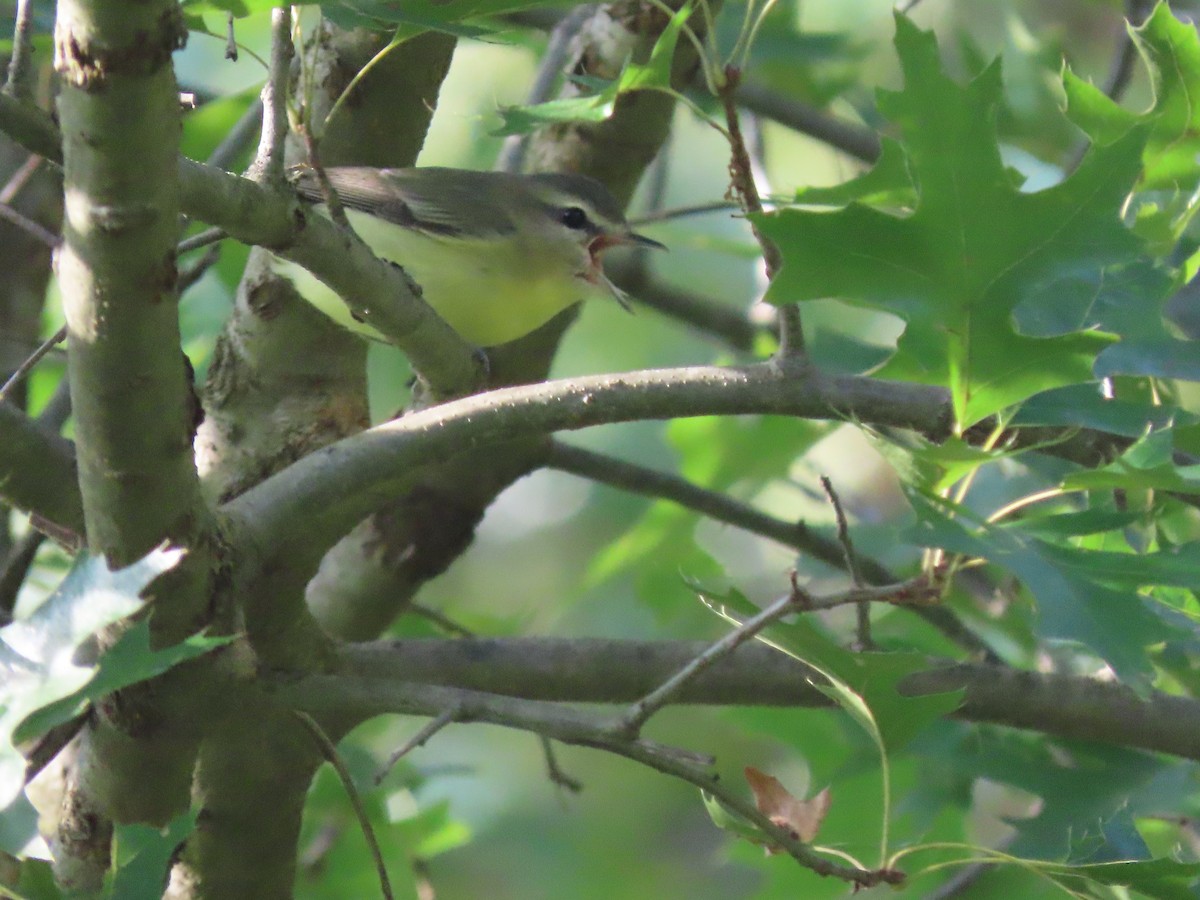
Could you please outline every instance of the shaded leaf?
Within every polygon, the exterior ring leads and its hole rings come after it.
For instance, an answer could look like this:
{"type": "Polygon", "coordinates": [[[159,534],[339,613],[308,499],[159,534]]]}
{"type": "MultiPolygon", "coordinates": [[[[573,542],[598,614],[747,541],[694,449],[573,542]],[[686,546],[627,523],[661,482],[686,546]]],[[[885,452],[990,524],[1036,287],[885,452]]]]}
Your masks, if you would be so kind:
{"type": "Polygon", "coordinates": [[[236,636],[205,637],[197,635],[157,651],[151,649],[149,622],[143,619],[124,632],[113,646],[101,656],[89,679],[78,689],[41,706],[21,721],[13,731],[13,743],[23,743],[76,716],[90,703],[118,690],[162,674],[180,663],[196,658],[236,640],[236,636]]]}
{"type": "Polygon", "coordinates": [[[106,896],[119,900],[160,900],[164,889],[174,854],[195,827],[197,816],[196,811],[188,810],[175,817],[164,829],[140,824],[115,824],[113,838],[113,868],[107,880],[106,896]]]}
{"type": "Polygon", "coordinates": [[[1122,397],[1108,399],[1101,392],[1099,385],[1094,383],[1068,386],[1040,393],[1024,402],[1012,419],[1012,425],[1061,425],[1082,427],[1132,438],[1143,436],[1150,429],[1158,430],[1172,423],[1191,424],[1199,421],[1197,416],[1176,406],[1149,401],[1142,403],[1122,397]]]}
{"type": "Polygon", "coordinates": [[[1135,686],[1148,687],[1153,671],[1145,650],[1150,645],[1171,638],[1175,632],[1149,610],[1145,601],[1132,590],[1104,582],[1086,562],[1092,554],[1051,544],[1016,526],[1004,528],[973,521],[969,529],[962,520],[971,521],[967,511],[944,500],[910,490],[906,492],[917,517],[917,524],[907,532],[907,538],[922,546],[942,548],[953,553],[982,558],[1011,573],[1022,582],[1038,602],[1038,631],[1044,638],[1077,641],[1108,662],[1122,679],[1135,686]],[[1069,559],[1074,565],[1063,565],[1069,559]]]}

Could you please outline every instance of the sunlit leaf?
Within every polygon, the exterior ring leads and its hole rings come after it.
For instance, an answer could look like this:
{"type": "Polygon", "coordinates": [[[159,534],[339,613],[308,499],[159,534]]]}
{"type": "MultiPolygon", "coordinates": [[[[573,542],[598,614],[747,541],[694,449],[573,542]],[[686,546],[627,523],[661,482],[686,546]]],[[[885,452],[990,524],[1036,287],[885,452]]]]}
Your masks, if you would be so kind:
{"type": "Polygon", "coordinates": [[[961,427],[1047,388],[1090,380],[1092,359],[1111,339],[1087,330],[1038,339],[1019,332],[1012,312],[1032,292],[1048,295],[1059,285],[1076,280],[1079,272],[1098,272],[1140,257],[1141,241],[1121,223],[1121,208],[1138,175],[1148,128],[1136,127],[1109,145],[1093,147],[1078,169],[1059,185],[1032,193],[1021,192],[1001,159],[992,121],[1002,92],[999,65],[992,65],[963,88],[943,74],[934,37],[898,17],[896,43],[905,75],[904,91],[880,94],[880,108],[899,128],[919,200],[911,215],[901,216],[859,203],[826,213],[787,209],[758,217],[759,226],[781,247],[785,263],[768,296],[777,304],[833,296],[893,313],[908,323],[895,354],[879,375],[948,386],[961,427]]]}

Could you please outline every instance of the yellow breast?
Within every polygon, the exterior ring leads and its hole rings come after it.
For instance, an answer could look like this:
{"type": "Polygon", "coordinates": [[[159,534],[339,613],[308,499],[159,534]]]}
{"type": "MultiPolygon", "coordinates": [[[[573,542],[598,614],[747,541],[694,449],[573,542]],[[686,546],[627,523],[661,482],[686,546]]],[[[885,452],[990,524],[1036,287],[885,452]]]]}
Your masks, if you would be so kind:
{"type": "MultiPolygon", "coordinates": [[[[594,288],[576,274],[584,267],[580,247],[549,248],[517,237],[477,238],[443,237],[416,232],[351,209],[347,215],[356,232],[380,257],[399,264],[421,287],[425,299],[464,339],[479,346],[493,346],[511,341],[536,329],[565,308],[585,298],[594,288]]],[[[301,295],[340,325],[381,340],[377,331],[354,320],[340,298],[328,287],[298,265],[274,257],[272,270],[292,281],[301,295]]]]}

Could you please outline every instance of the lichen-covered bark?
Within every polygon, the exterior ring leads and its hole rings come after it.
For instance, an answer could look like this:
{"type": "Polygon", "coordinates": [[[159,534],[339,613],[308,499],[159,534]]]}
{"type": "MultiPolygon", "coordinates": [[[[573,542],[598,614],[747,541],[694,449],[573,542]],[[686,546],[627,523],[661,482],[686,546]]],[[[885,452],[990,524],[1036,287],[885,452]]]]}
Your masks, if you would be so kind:
{"type": "MultiPolygon", "coordinates": [[[[133,5],[106,0],[66,0],[58,5],[54,60],[62,84],[57,106],[61,124],[65,202],[64,241],[57,264],[68,328],[68,354],[80,485],[88,548],[121,565],[133,562],[166,539],[190,549],[186,563],[157,586],[151,622],[155,641],[174,642],[202,624],[208,613],[208,521],[191,456],[194,403],[178,331],[175,254],[180,208],[176,176],[180,126],[177,88],[169,60],[186,36],[177,3],[155,0],[133,5]]],[[[95,889],[104,875],[109,820],[163,822],[185,805],[197,736],[176,688],[165,682],[139,685],[95,707],[79,743],[53,845],[59,871],[74,889],[95,889]]],[[[177,685],[187,675],[173,674],[167,681],[177,685]]]]}

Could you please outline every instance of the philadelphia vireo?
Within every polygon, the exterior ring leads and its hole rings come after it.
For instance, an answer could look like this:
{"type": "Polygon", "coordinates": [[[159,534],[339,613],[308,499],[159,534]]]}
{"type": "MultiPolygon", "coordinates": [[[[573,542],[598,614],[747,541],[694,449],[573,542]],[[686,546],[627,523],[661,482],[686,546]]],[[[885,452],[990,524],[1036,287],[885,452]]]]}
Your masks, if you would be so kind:
{"type": "MultiPolygon", "coordinates": [[[[402,266],[421,288],[425,300],[466,340],[480,346],[500,345],[529,333],[566,308],[595,292],[608,292],[626,306],[622,293],[605,277],[600,264],[603,252],[614,245],[664,246],[631,231],[616,201],[602,184],[584,176],[564,174],[520,175],[429,167],[405,169],[344,167],[325,170],[354,230],[377,255],[402,266]]],[[[324,313],[350,329],[380,337],[373,329],[352,319],[347,307],[329,287],[298,265],[274,257],[272,268],[293,282],[298,292],[324,313]]],[[[303,198],[323,206],[325,198],[314,171],[302,168],[294,171],[292,181],[303,198]]]]}

